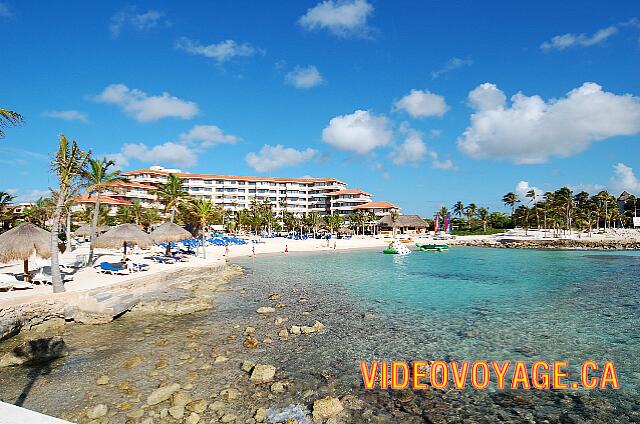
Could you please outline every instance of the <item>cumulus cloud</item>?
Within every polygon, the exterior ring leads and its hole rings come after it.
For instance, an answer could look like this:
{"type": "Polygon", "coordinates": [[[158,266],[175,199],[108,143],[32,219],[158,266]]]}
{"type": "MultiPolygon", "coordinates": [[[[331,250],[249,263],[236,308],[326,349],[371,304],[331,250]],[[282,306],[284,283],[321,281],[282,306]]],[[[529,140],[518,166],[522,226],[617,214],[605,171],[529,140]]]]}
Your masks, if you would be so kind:
{"type": "Polygon", "coordinates": [[[411,128],[404,122],[400,127],[400,132],[405,136],[404,141],[395,147],[389,154],[389,158],[395,165],[412,164],[416,164],[423,161],[428,158],[430,159],[432,168],[443,170],[456,170],[457,168],[451,159],[440,160],[437,152],[428,148],[426,144],[423,140],[423,136],[421,132],[411,128]]]}
{"type": "Polygon", "coordinates": [[[625,190],[630,193],[636,195],[640,195],[640,181],[634,172],[632,168],[623,163],[619,163],[614,166],[614,174],[609,181],[609,185],[612,190],[614,190],[614,194],[618,194],[625,190]]]}
{"type": "Polygon", "coordinates": [[[124,112],[138,121],[143,123],[155,121],[170,117],[184,119],[192,119],[199,111],[197,104],[194,102],[182,100],[165,92],[160,95],[149,95],[142,91],[137,89],[131,89],[123,84],[111,84],[103,90],[103,92],[94,98],[97,101],[105,103],[117,105],[124,112]]]}
{"type": "Polygon", "coordinates": [[[365,0],[326,0],[307,10],[306,14],[301,17],[298,22],[302,27],[308,30],[326,29],[332,34],[343,37],[354,36],[367,36],[370,30],[366,21],[375,8],[365,0]]]}
{"type": "Polygon", "coordinates": [[[224,133],[218,126],[212,125],[195,125],[188,131],[190,132],[180,134],[179,139],[182,143],[191,144],[196,144],[203,148],[208,148],[218,144],[226,143],[227,144],[235,144],[239,139],[239,137],[224,133]]]}
{"type": "Polygon", "coordinates": [[[532,203],[536,203],[543,200],[543,191],[537,187],[533,186],[530,186],[529,182],[525,181],[519,181],[515,188],[515,192],[522,203],[526,204],[530,202],[530,200],[527,196],[527,193],[532,190],[534,190],[535,196],[532,203]]]}
{"type": "Polygon", "coordinates": [[[82,112],[75,110],[65,110],[63,111],[47,111],[43,112],[42,116],[53,118],[60,119],[68,121],[72,121],[89,122],[86,114],[82,112]]]}
{"type": "Polygon", "coordinates": [[[245,160],[248,165],[258,172],[269,172],[277,170],[283,167],[296,166],[301,164],[313,158],[318,152],[311,148],[300,150],[278,144],[277,146],[264,145],[258,153],[251,152],[246,155],[245,160]]]}
{"type": "Polygon", "coordinates": [[[13,13],[8,4],[4,2],[0,2],[0,18],[9,18],[13,17],[13,13]]]}
{"type": "Polygon", "coordinates": [[[432,79],[436,79],[444,74],[463,67],[470,66],[473,64],[473,60],[469,58],[461,59],[463,58],[454,57],[445,63],[441,68],[431,72],[432,79]]]}
{"type": "Polygon", "coordinates": [[[411,116],[415,118],[428,117],[440,117],[444,115],[448,109],[448,107],[443,96],[420,90],[412,89],[409,94],[394,103],[394,110],[404,110],[411,116]]]}
{"type": "Polygon", "coordinates": [[[249,57],[259,53],[264,53],[264,51],[256,48],[252,45],[248,43],[237,43],[236,41],[228,39],[215,44],[204,45],[186,37],[182,37],[176,41],[175,46],[177,49],[185,51],[191,54],[214,59],[219,63],[223,63],[238,57],[249,57]]]}
{"type": "Polygon", "coordinates": [[[471,117],[470,125],[458,140],[458,147],[464,153],[476,159],[506,159],[518,164],[531,164],[547,162],[551,156],[567,157],[577,154],[585,150],[594,142],[617,136],[626,136],[640,133],[640,99],[629,94],[619,95],[605,91],[597,84],[589,82],[572,90],[564,98],[545,101],[539,95],[527,96],[519,92],[511,97],[511,104],[506,104],[506,95],[493,84],[488,83],[482,84],[469,93],[469,103],[475,110],[471,117]]]}
{"type": "Polygon", "coordinates": [[[111,159],[115,160],[118,165],[125,167],[129,165],[131,159],[147,163],[169,165],[188,168],[197,165],[197,153],[189,146],[172,142],[167,142],[153,146],[149,146],[143,143],[137,143],[125,144],[119,153],[112,154],[106,156],[111,159]]]}
{"type": "Polygon", "coordinates": [[[332,146],[341,150],[352,151],[358,154],[366,154],[378,147],[387,145],[390,141],[392,137],[389,121],[385,116],[375,116],[370,111],[358,110],[350,114],[337,116],[331,119],[328,126],[323,129],[322,136],[323,141],[332,146]]]}
{"type": "Polygon", "coordinates": [[[156,28],[161,28],[171,26],[170,22],[166,19],[164,13],[156,10],[149,10],[145,12],[139,12],[135,6],[129,6],[116,13],[111,17],[109,29],[113,37],[116,38],[121,34],[124,29],[128,27],[138,31],[145,31],[156,28]]]}
{"type": "Polygon", "coordinates": [[[36,202],[39,198],[45,198],[51,196],[51,192],[48,190],[35,189],[27,190],[13,189],[9,189],[7,192],[16,197],[13,201],[14,204],[23,203],[32,203],[36,202]]]}
{"type": "Polygon", "coordinates": [[[312,65],[305,67],[297,66],[291,71],[285,75],[285,82],[288,84],[301,89],[306,89],[314,87],[323,83],[324,81],[322,76],[315,66],[312,65]]]}

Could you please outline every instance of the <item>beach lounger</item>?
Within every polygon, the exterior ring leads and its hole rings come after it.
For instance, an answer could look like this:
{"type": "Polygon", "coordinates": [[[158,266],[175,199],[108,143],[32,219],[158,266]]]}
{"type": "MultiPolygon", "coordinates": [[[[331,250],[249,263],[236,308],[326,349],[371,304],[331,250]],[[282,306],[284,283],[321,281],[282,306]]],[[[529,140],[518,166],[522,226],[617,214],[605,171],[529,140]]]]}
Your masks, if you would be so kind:
{"type": "Polygon", "coordinates": [[[0,291],[4,291],[19,290],[29,289],[33,288],[32,285],[26,282],[18,280],[15,276],[6,274],[0,274],[0,291]]]}
{"type": "Polygon", "coordinates": [[[147,258],[155,262],[159,263],[168,264],[172,264],[176,262],[176,259],[172,257],[158,256],[154,256],[147,258]]]}
{"type": "Polygon", "coordinates": [[[114,275],[126,275],[130,273],[129,269],[121,266],[112,264],[108,262],[103,262],[96,266],[97,270],[102,273],[114,275]]]}

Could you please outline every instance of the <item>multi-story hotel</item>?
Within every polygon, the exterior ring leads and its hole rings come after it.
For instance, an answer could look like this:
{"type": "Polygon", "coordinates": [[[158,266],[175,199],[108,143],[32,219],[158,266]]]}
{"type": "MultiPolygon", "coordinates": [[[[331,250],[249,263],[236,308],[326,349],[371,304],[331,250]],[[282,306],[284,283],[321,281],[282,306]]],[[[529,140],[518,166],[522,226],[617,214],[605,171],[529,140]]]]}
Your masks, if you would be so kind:
{"type": "MultiPolygon", "coordinates": [[[[373,202],[371,193],[356,189],[347,189],[347,183],[334,178],[279,178],[248,176],[231,176],[212,174],[201,174],[185,173],[178,169],[168,169],[158,166],[153,166],[148,169],[129,171],[122,174],[128,181],[115,183],[101,198],[101,203],[115,208],[138,200],[144,206],[159,206],[154,190],[166,184],[169,174],[176,174],[182,179],[183,189],[193,197],[209,200],[214,204],[233,210],[249,208],[253,199],[261,202],[266,200],[270,202],[275,213],[285,210],[300,215],[315,211],[323,215],[334,214],[347,215],[357,210],[371,211],[381,216],[389,214],[400,208],[388,202],[373,202]]],[[[94,199],[83,197],[82,202],[89,203],[94,199]]]]}

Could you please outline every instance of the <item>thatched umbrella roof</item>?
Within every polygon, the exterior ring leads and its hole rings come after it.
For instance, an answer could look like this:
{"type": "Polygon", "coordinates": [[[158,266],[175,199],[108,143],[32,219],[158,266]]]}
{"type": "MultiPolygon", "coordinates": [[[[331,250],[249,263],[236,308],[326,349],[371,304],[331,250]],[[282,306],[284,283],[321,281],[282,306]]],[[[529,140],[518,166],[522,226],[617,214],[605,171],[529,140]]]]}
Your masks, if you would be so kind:
{"type": "Polygon", "coordinates": [[[112,228],[103,234],[97,237],[92,246],[96,248],[118,248],[127,242],[138,245],[141,247],[145,247],[153,245],[154,243],[153,239],[146,233],[142,231],[139,227],[134,224],[122,224],[112,228]]]}
{"type": "Polygon", "coordinates": [[[169,222],[165,222],[159,226],[150,233],[150,237],[157,243],[164,242],[172,242],[184,240],[192,238],[192,234],[178,225],[174,223],[169,222]]]}
{"type": "Polygon", "coordinates": [[[0,263],[7,263],[16,260],[28,260],[33,254],[45,259],[51,257],[51,233],[31,223],[27,222],[19,225],[4,233],[0,234],[0,263]]]}
{"type": "MultiPolygon", "coordinates": [[[[82,225],[72,233],[75,235],[78,236],[90,236],[91,234],[92,229],[92,225],[88,223],[82,225]]],[[[97,233],[101,233],[106,231],[110,228],[109,226],[99,225],[96,230],[97,230],[97,233]]]]}

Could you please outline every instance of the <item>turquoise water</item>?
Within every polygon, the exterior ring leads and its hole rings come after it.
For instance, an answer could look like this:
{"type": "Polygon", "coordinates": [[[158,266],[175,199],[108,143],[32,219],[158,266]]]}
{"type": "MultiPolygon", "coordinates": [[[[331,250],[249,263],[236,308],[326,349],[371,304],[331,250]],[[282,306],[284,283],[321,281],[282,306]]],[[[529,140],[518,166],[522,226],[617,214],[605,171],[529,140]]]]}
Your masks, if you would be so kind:
{"type": "MultiPolygon", "coordinates": [[[[417,252],[405,257],[381,254],[377,251],[337,252],[317,254],[280,255],[240,261],[249,271],[248,284],[276,291],[294,286],[314,297],[312,310],[324,311],[334,336],[323,346],[299,362],[299,367],[311,356],[328,369],[339,369],[345,386],[358,382],[358,360],[482,360],[566,361],[575,366],[586,360],[615,362],[621,386],[620,391],[598,390],[576,394],[588,400],[605,400],[612,410],[640,410],[640,251],[620,252],[494,249],[459,247],[446,252],[417,252]]],[[[541,396],[550,405],[558,402],[550,393],[526,393],[527,397],[541,396]]]]}

